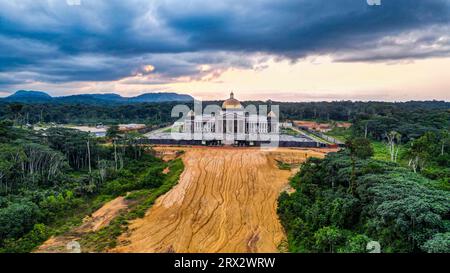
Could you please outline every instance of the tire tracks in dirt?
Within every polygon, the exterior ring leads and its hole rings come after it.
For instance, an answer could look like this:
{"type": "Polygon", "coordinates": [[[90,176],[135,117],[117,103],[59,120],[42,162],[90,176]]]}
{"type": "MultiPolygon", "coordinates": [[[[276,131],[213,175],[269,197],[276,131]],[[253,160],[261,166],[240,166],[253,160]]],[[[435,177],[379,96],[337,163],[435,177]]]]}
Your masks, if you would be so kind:
{"type": "MultiPolygon", "coordinates": [[[[130,222],[130,230],[120,237],[118,246],[111,252],[176,252],[180,253],[201,252],[278,252],[278,245],[286,238],[276,212],[278,195],[287,185],[292,172],[288,170],[279,170],[276,160],[301,163],[308,156],[323,157],[325,153],[318,151],[290,149],[284,148],[273,151],[264,151],[259,149],[235,148],[219,148],[194,147],[182,149],[186,151],[182,157],[185,165],[185,169],[178,184],[165,195],[159,198],[143,218],[130,222]]],[[[172,151],[178,148],[163,147],[157,152],[172,151]]]]}

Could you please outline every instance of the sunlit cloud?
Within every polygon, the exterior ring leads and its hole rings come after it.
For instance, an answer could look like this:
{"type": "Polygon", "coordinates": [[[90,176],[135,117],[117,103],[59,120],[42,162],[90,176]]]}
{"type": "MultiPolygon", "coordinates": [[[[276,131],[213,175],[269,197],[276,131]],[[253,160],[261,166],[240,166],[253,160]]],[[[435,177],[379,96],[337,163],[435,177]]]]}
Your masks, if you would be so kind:
{"type": "Polygon", "coordinates": [[[201,72],[207,72],[211,70],[211,66],[206,64],[203,64],[198,66],[198,70],[201,72]]]}
{"type": "Polygon", "coordinates": [[[154,71],[155,69],[155,67],[151,65],[146,65],[145,67],[144,65],[144,70],[146,73],[150,73],[154,71]]]}

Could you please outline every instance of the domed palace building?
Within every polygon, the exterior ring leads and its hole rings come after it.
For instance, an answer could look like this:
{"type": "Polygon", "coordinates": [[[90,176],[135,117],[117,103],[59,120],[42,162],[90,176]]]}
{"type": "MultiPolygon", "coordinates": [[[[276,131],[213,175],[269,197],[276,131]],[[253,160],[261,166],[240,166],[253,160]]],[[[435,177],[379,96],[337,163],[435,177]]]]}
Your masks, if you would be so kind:
{"type": "Polygon", "coordinates": [[[265,141],[269,140],[279,134],[279,120],[276,114],[272,111],[264,115],[260,110],[259,114],[255,106],[243,107],[239,100],[234,97],[233,91],[229,98],[223,102],[222,107],[220,111],[212,111],[208,113],[207,109],[201,115],[197,115],[191,110],[185,118],[182,130],[186,137],[184,139],[202,140],[204,144],[231,145],[254,145],[254,142],[265,141]]]}

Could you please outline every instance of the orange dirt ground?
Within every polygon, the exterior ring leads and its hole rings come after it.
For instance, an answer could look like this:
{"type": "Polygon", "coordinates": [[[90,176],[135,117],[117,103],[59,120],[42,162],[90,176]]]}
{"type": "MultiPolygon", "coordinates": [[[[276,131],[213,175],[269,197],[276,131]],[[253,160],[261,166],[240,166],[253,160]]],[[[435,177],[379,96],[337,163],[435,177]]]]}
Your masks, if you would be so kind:
{"type": "Polygon", "coordinates": [[[166,147],[156,147],[156,151],[161,154],[172,154],[179,149],[185,151],[182,157],[185,167],[178,184],[170,192],[159,198],[145,216],[130,223],[130,230],[119,238],[119,245],[111,252],[169,252],[186,253],[205,252],[236,253],[259,252],[265,253],[278,252],[280,243],[286,238],[276,212],[278,197],[281,191],[286,190],[289,177],[296,171],[280,170],[277,165],[276,160],[292,164],[302,163],[309,156],[323,157],[329,150],[309,150],[282,148],[272,151],[266,151],[255,148],[224,148],[186,147],[182,148],[166,147]]]}

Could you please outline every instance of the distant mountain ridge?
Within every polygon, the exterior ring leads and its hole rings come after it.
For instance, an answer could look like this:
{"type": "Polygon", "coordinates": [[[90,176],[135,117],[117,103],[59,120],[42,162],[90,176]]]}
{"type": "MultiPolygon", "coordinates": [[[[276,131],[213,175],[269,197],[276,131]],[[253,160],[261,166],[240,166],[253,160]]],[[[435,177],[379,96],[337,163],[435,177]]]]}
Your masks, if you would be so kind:
{"type": "Polygon", "coordinates": [[[35,91],[19,90],[13,94],[0,100],[0,101],[26,103],[81,103],[91,104],[100,103],[135,103],[158,102],[187,102],[195,100],[192,96],[186,94],[170,93],[147,93],[134,97],[123,97],[120,95],[114,93],[100,94],[85,94],[73,95],[58,97],[53,97],[46,93],[41,91],[35,91]]]}
{"type": "Polygon", "coordinates": [[[11,95],[8,97],[4,98],[4,100],[16,102],[27,102],[25,103],[32,102],[50,102],[53,98],[49,95],[47,93],[39,91],[30,91],[20,90],[11,95]]]}

